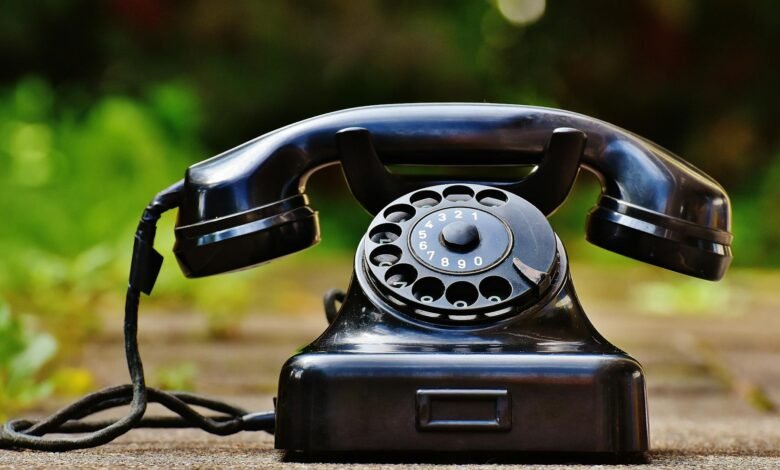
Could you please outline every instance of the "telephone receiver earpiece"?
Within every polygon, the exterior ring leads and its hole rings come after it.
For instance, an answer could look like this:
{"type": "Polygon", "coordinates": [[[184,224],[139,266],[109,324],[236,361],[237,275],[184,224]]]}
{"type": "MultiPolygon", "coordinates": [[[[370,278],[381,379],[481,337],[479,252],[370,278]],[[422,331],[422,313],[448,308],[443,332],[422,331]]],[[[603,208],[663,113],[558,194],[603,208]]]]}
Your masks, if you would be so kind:
{"type": "Polygon", "coordinates": [[[587,239],[595,245],[641,261],[700,278],[720,280],[731,262],[730,203],[725,191],[709,177],[657,145],[617,127],[589,117],[565,111],[528,106],[454,103],[385,105],[351,109],[319,116],[273,131],[187,169],[177,224],[175,253],[186,276],[198,277],[250,267],[309,247],[320,241],[317,215],[303,192],[309,175],[326,166],[340,162],[349,186],[358,201],[372,214],[402,194],[426,186],[464,180],[455,177],[444,180],[423,176],[400,176],[387,171],[387,165],[482,166],[536,165],[537,169],[521,181],[468,180],[464,182],[496,186],[525,198],[548,216],[566,199],[580,167],[594,173],[602,184],[602,195],[588,216],[587,239]]]}

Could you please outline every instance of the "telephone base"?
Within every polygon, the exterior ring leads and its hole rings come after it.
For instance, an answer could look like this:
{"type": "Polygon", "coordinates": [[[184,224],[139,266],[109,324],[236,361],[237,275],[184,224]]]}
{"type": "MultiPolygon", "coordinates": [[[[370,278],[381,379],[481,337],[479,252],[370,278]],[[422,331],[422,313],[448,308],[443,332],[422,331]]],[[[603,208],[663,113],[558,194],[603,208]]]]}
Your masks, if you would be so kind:
{"type": "Polygon", "coordinates": [[[283,366],[278,397],[275,445],[278,449],[307,452],[486,452],[639,454],[649,449],[644,378],[639,364],[627,355],[613,354],[501,353],[445,353],[303,353],[293,357],[283,366]]]}

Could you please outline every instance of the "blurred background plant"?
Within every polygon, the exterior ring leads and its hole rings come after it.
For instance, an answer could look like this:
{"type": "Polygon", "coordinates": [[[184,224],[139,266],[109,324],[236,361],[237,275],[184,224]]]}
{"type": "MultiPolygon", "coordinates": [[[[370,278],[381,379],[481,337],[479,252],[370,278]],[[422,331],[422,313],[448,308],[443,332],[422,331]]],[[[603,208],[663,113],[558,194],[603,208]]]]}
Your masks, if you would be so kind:
{"type": "Polygon", "coordinates": [[[41,379],[40,374],[41,370],[54,355],[57,349],[56,340],[48,334],[36,332],[25,325],[19,317],[12,316],[6,304],[0,304],[0,370],[0,419],[7,419],[5,412],[25,407],[50,394],[53,388],[52,380],[41,379]]]}
{"type": "Polygon", "coordinates": [[[195,378],[197,374],[197,367],[194,363],[188,362],[182,362],[184,363],[167,364],[160,367],[155,371],[153,380],[154,386],[165,390],[188,391],[194,390],[195,386],[195,378]]]}
{"type": "MultiPolygon", "coordinates": [[[[31,314],[58,340],[62,358],[77,352],[83,339],[100,332],[106,312],[120,312],[134,226],[144,204],[160,189],[180,178],[188,165],[291,122],[346,107],[395,102],[428,101],[492,101],[562,107],[616,123],[679,153],[722,183],[734,198],[735,266],[755,271],[780,267],[780,218],[773,216],[780,202],[780,134],[775,116],[780,69],[775,49],[780,40],[780,4],[766,0],[743,4],[725,0],[601,1],[545,0],[370,1],[164,2],[157,0],[44,0],[4,3],[0,25],[0,209],[4,221],[0,226],[0,292],[12,307],[0,338],[35,337],[17,317],[31,314]]],[[[239,335],[242,315],[253,312],[302,312],[320,309],[314,276],[345,287],[354,248],[369,218],[348,194],[337,168],[313,176],[310,193],[322,219],[324,242],[319,248],[260,269],[203,280],[185,281],[170,258],[164,268],[153,300],[160,311],[195,310],[204,313],[211,337],[228,340],[239,335]]],[[[650,312],[709,312],[714,302],[737,302],[728,282],[719,288],[664,273],[650,275],[631,298],[650,312]]],[[[583,237],[585,213],[598,196],[597,182],[584,173],[568,202],[552,219],[577,264],[603,270],[635,268],[635,263],[585,244],[583,237]]],[[[166,254],[172,244],[173,217],[166,216],[159,231],[159,250],[166,254]]],[[[0,410],[18,401],[4,398],[0,410]]],[[[49,389],[45,381],[31,395],[49,389]]]]}

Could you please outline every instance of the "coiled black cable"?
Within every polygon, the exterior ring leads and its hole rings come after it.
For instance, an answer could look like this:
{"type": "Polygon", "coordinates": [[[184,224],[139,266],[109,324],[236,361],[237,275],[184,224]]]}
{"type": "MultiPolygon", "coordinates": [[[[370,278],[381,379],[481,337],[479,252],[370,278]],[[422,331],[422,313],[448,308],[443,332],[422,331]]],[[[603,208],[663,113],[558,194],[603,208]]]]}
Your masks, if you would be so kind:
{"type": "Polygon", "coordinates": [[[0,448],[48,451],[66,451],[100,446],[109,442],[135,428],[199,428],[212,434],[227,435],[243,431],[265,431],[273,434],[275,422],[275,412],[251,413],[223,402],[183,392],[167,392],[147,387],[137,341],[138,310],[141,292],[150,293],[162,259],[153,249],[157,221],[164,212],[179,206],[182,181],[158,194],[146,208],[136,231],[130,277],[125,304],[124,343],[131,384],[107,388],[88,395],[48,417],[39,421],[20,419],[8,421],[0,432],[0,448]],[[130,410],[127,415],[117,420],[85,422],[78,421],[97,412],[129,404],[130,410]],[[143,417],[148,403],[159,403],[179,416],[173,417],[143,417]],[[193,406],[205,408],[220,414],[212,416],[204,416],[196,411],[193,406]],[[44,437],[49,433],[66,434],[85,434],[78,437],[44,437]]]}

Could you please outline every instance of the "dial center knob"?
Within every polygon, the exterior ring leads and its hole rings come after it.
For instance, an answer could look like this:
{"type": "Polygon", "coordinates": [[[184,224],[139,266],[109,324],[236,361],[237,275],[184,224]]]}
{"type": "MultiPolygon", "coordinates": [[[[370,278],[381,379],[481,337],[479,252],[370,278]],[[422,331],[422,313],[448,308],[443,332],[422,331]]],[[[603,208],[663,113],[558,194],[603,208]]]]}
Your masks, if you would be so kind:
{"type": "Polygon", "coordinates": [[[463,252],[471,251],[479,244],[480,236],[478,228],[475,224],[462,221],[456,221],[448,224],[442,229],[441,238],[445,246],[454,251],[463,252]]]}
{"type": "Polygon", "coordinates": [[[512,236],[506,224],[495,215],[477,208],[465,206],[442,207],[442,208],[423,214],[409,233],[408,243],[413,255],[426,266],[441,272],[467,275],[475,272],[487,270],[505,258],[512,245],[512,236]]]}

